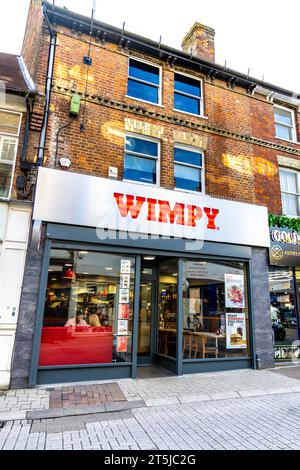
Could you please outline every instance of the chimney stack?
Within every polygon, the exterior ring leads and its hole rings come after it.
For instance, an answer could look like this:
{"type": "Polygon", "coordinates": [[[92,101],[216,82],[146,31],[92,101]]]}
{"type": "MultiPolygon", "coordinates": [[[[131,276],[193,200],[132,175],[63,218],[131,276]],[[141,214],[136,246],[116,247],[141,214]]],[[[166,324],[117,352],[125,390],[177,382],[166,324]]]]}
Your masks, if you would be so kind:
{"type": "Polygon", "coordinates": [[[183,40],[182,45],[183,52],[190,54],[193,53],[193,55],[201,59],[211,62],[215,62],[215,52],[214,41],[215,31],[214,29],[196,22],[190,30],[183,40]]]}

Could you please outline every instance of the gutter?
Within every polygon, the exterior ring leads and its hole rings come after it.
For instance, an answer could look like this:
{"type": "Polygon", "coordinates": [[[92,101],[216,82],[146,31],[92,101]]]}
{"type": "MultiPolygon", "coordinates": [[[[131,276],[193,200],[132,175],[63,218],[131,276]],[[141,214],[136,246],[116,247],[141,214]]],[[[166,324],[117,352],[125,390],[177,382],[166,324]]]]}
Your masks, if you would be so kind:
{"type": "Polygon", "coordinates": [[[46,5],[43,5],[43,12],[46,23],[51,37],[50,42],[48,60],[47,71],[46,86],[45,93],[46,97],[43,124],[41,132],[39,145],[37,162],[37,166],[41,166],[44,162],[44,158],[46,139],[47,130],[49,117],[49,113],[51,94],[51,90],[53,78],[54,61],[57,38],[56,32],[52,29],[47,13],[47,9],[46,5]]]}
{"type": "MultiPolygon", "coordinates": [[[[181,65],[185,67],[205,74],[212,79],[217,78],[225,81],[228,85],[233,87],[237,85],[246,89],[249,93],[253,93],[257,87],[261,87],[282,95],[299,100],[300,100],[300,94],[294,92],[249,76],[217,64],[203,60],[178,50],[135,34],[131,33],[101,22],[95,20],[92,35],[100,42],[104,42],[108,41],[119,45],[119,47],[140,51],[166,61],[172,65],[181,65]]],[[[51,21],[55,24],[62,24],[75,31],[89,35],[91,34],[89,18],[53,5],[46,1],[43,1],[43,5],[51,17],[51,21]]]]}

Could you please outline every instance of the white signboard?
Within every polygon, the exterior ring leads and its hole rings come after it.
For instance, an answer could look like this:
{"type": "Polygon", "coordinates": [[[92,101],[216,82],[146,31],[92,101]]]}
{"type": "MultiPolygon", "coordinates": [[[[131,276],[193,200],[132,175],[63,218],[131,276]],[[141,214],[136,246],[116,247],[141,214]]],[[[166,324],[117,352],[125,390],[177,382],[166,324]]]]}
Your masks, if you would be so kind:
{"type": "Polygon", "coordinates": [[[228,312],[226,315],[226,346],[228,350],[235,349],[247,349],[247,337],[246,318],[244,313],[233,314],[228,312]]]}
{"type": "Polygon", "coordinates": [[[129,304],[130,300],[130,293],[129,289],[120,289],[120,299],[119,303],[122,304],[129,304]]]}
{"type": "Polygon", "coordinates": [[[130,287],[130,275],[128,274],[121,274],[120,279],[120,285],[121,289],[129,289],[130,287]]]}
{"type": "Polygon", "coordinates": [[[151,187],[133,183],[128,183],[74,173],[44,168],[39,168],[34,210],[33,220],[97,228],[98,237],[105,236],[105,229],[149,236],[160,236],[182,238],[194,240],[228,243],[240,245],[270,247],[267,208],[259,206],[212,198],[206,195],[186,193],[181,191],[161,189],[155,186],[151,187]]]}
{"type": "Polygon", "coordinates": [[[121,266],[120,270],[121,274],[130,274],[131,272],[131,261],[129,260],[121,260],[121,266]]]}
{"type": "Polygon", "coordinates": [[[186,263],[186,277],[189,279],[199,279],[212,280],[222,282],[224,281],[224,274],[238,274],[242,273],[242,270],[233,268],[219,264],[212,263],[193,261],[186,263]]]}
{"type": "Polygon", "coordinates": [[[225,274],[225,304],[226,308],[245,308],[245,302],[244,281],[244,276],[235,274],[225,274]]]}

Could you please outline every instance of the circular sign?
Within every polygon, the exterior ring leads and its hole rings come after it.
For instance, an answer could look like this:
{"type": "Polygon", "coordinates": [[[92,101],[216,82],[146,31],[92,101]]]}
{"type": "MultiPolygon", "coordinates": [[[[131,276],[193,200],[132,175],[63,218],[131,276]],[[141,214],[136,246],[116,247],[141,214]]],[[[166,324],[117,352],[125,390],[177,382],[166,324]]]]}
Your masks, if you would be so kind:
{"type": "Polygon", "coordinates": [[[278,261],[282,260],[284,256],[284,253],[282,249],[279,245],[276,245],[272,247],[272,254],[273,258],[277,260],[278,261]]]}

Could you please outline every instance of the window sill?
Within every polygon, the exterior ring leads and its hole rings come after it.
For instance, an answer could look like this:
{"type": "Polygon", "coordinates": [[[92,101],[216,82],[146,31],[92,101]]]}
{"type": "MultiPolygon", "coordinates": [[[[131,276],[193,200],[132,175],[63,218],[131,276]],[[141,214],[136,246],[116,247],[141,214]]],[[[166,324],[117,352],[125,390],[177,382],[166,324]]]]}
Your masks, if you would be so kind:
{"type": "Polygon", "coordinates": [[[207,116],[195,114],[180,110],[174,108],[173,111],[183,114],[190,115],[188,116],[193,116],[198,118],[208,120],[209,118],[207,116]]]}
{"type": "Polygon", "coordinates": [[[202,190],[202,192],[198,191],[188,190],[183,189],[174,187],[174,191],[179,192],[190,194],[194,195],[207,196],[202,190]]]}
{"type": "Polygon", "coordinates": [[[129,95],[125,95],[125,99],[126,98],[133,100],[139,101],[139,102],[148,104],[158,107],[164,108],[166,107],[161,104],[157,103],[155,103],[151,102],[137,98],[129,95]]]}
{"type": "Polygon", "coordinates": [[[155,188],[160,188],[160,185],[158,183],[156,184],[141,182],[132,180],[124,179],[121,181],[125,183],[130,183],[135,184],[141,186],[145,186],[155,188]]]}
{"type": "Polygon", "coordinates": [[[286,139],[275,136],[276,139],[279,140],[286,142],[287,142],[298,145],[300,144],[300,142],[293,140],[286,139]]]}

